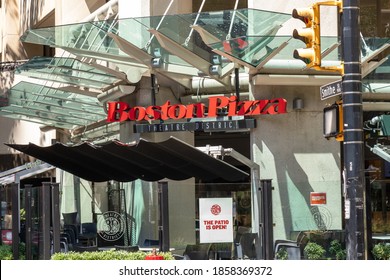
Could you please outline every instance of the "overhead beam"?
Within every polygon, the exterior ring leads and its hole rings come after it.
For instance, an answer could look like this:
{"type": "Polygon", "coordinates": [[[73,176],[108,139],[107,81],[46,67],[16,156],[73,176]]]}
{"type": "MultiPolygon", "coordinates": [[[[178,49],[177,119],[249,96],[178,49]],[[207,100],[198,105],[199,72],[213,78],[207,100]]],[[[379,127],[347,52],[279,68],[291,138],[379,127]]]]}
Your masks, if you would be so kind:
{"type": "Polygon", "coordinates": [[[143,50],[121,37],[111,32],[108,32],[107,35],[113,39],[120,49],[122,51],[129,56],[134,59],[148,67],[149,67],[153,58],[150,54],[143,50]]]}
{"type": "Polygon", "coordinates": [[[170,53],[175,55],[179,57],[186,62],[198,69],[202,72],[226,86],[230,86],[230,77],[221,78],[215,75],[211,75],[210,72],[211,63],[203,59],[189,50],[179,44],[156,30],[150,28],[149,32],[153,34],[156,38],[162,47],[170,53]]]}
{"type": "Polygon", "coordinates": [[[387,56],[383,53],[388,50],[390,46],[390,44],[386,43],[380,48],[374,51],[366,57],[365,58],[363,62],[362,60],[361,67],[362,77],[364,77],[371,73],[381,65],[385,62],[387,61],[388,54],[387,56]],[[384,57],[380,58],[381,54],[384,57]]]}

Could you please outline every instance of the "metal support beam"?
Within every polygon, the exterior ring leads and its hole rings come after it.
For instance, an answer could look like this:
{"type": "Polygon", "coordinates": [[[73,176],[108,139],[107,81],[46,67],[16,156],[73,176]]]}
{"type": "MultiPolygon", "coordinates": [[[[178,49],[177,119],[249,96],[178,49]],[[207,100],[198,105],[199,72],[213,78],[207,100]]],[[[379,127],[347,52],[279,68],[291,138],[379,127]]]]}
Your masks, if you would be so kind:
{"type": "Polygon", "coordinates": [[[159,248],[160,252],[169,252],[170,248],[169,229],[169,214],[168,187],[168,183],[165,181],[160,181],[162,182],[158,182],[158,194],[159,216],[159,230],[158,228],[159,236],[159,248]]]}
{"type": "Polygon", "coordinates": [[[59,191],[59,183],[54,183],[52,184],[51,185],[51,203],[52,207],[51,210],[52,216],[51,214],[52,219],[53,241],[53,253],[61,252],[60,251],[60,222],[59,191]]]}
{"type": "Polygon", "coordinates": [[[20,204],[19,206],[20,200],[20,184],[18,183],[12,183],[11,186],[11,200],[12,204],[11,208],[12,220],[12,244],[13,258],[14,260],[18,260],[20,255],[19,249],[20,237],[19,239],[20,227],[20,204]]]}
{"type": "Polygon", "coordinates": [[[226,77],[222,78],[216,75],[211,75],[210,72],[211,63],[205,60],[166,36],[158,31],[150,28],[149,32],[153,34],[156,38],[162,47],[168,51],[168,52],[177,56],[191,65],[198,69],[205,74],[210,76],[210,78],[214,79],[226,86],[230,86],[230,77],[226,77]]]}
{"type": "Polygon", "coordinates": [[[45,260],[50,260],[51,256],[51,247],[50,224],[50,213],[51,215],[50,206],[50,199],[51,183],[49,182],[43,182],[42,184],[40,196],[41,198],[41,210],[42,216],[41,214],[42,220],[41,218],[42,226],[42,245],[43,249],[42,254],[42,259],[45,260]]]}
{"type": "Polygon", "coordinates": [[[263,259],[270,260],[274,259],[273,236],[273,215],[272,206],[273,208],[272,201],[272,180],[268,179],[263,179],[265,180],[260,180],[260,185],[259,189],[261,200],[260,211],[261,209],[260,218],[261,216],[260,225],[260,230],[263,235],[262,242],[263,240],[262,247],[262,253],[263,259]]]}
{"type": "Polygon", "coordinates": [[[151,61],[153,57],[142,49],[139,48],[128,41],[117,35],[111,32],[108,32],[107,35],[113,39],[120,49],[122,51],[128,55],[132,58],[136,60],[140,63],[148,67],[150,67],[151,61]]]}
{"type": "Polygon", "coordinates": [[[25,185],[24,197],[25,219],[25,231],[26,253],[26,260],[31,260],[33,259],[32,248],[32,232],[33,228],[32,209],[32,185],[30,184],[26,184],[28,185],[25,185]]]}
{"type": "Polygon", "coordinates": [[[388,56],[384,54],[389,49],[390,45],[390,44],[386,43],[380,48],[376,50],[369,55],[365,57],[364,61],[362,61],[361,65],[362,77],[365,77],[385,62],[387,61],[388,57],[388,56]],[[383,56],[382,58],[380,57],[383,56]]]}

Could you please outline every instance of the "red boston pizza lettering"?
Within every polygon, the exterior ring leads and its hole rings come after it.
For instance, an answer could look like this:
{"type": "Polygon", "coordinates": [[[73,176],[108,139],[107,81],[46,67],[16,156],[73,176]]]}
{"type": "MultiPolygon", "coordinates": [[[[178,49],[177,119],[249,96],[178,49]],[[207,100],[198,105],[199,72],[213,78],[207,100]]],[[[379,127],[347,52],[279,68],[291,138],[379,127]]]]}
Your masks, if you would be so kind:
{"type": "Polygon", "coordinates": [[[107,122],[139,121],[166,120],[171,119],[175,120],[187,118],[209,118],[218,116],[219,110],[226,110],[228,116],[252,116],[270,114],[281,114],[286,113],[287,101],[282,98],[278,98],[270,100],[237,101],[236,96],[224,97],[226,96],[208,97],[208,107],[203,103],[197,103],[188,105],[178,104],[171,105],[170,101],[166,101],[163,105],[157,106],[139,107],[141,106],[132,107],[128,104],[124,102],[108,102],[108,107],[107,122]]]}

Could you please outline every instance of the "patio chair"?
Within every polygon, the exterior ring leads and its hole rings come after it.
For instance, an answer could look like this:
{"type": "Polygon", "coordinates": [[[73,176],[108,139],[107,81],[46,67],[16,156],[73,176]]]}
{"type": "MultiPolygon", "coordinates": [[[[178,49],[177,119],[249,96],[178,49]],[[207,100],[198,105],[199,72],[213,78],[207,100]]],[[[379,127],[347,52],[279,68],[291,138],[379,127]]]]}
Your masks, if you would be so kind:
{"type": "Polygon", "coordinates": [[[277,240],[279,241],[275,242],[275,257],[276,259],[276,255],[279,250],[286,250],[288,258],[286,259],[291,260],[300,260],[301,258],[301,250],[299,244],[296,243],[298,242],[287,240],[277,240]]]}
{"type": "Polygon", "coordinates": [[[67,225],[72,224],[76,224],[77,222],[77,217],[78,213],[76,212],[72,212],[68,213],[62,213],[63,218],[64,220],[64,224],[67,225]]]}
{"type": "Polygon", "coordinates": [[[78,237],[79,233],[79,229],[78,225],[74,224],[65,224],[64,227],[64,232],[65,230],[69,230],[73,231],[73,234],[75,238],[75,243],[78,243],[79,242],[78,237]]]}
{"type": "Polygon", "coordinates": [[[77,244],[74,246],[73,247],[73,251],[78,252],[89,252],[98,251],[98,247],[96,245],[90,246],[85,246],[77,244]]]}
{"type": "Polygon", "coordinates": [[[275,257],[276,259],[276,253],[283,248],[287,251],[289,261],[290,260],[299,260],[302,258],[303,254],[304,247],[305,247],[309,240],[305,232],[302,231],[297,235],[296,240],[276,240],[275,243],[274,247],[275,257]]]}
{"type": "Polygon", "coordinates": [[[238,259],[255,259],[257,258],[256,249],[256,243],[258,235],[257,233],[252,233],[248,232],[243,234],[242,235],[240,239],[239,244],[237,247],[237,255],[238,259]]]}
{"type": "Polygon", "coordinates": [[[120,245],[116,245],[114,246],[115,250],[121,250],[129,252],[135,252],[139,251],[139,247],[138,245],[128,246],[120,245]]]}
{"type": "Polygon", "coordinates": [[[252,232],[250,227],[239,226],[235,235],[234,242],[234,258],[239,258],[239,256],[238,255],[242,253],[242,249],[240,247],[240,241],[243,235],[243,234],[252,232]]]}
{"type": "Polygon", "coordinates": [[[159,240],[149,239],[145,239],[143,245],[143,247],[152,247],[159,246],[159,240]]]}
{"type": "Polygon", "coordinates": [[[184,259],[191,260],[208,260],[211,246],[211,244],[198,244],[194,245],[187,245],[185,250],[183,254],[184,258],[184,259]]]}
{"type": "Polygon", "coordinates": [[[81,226],[81,231],[82,233],[78,235],[79,242],[85,245],[90,246],[96,245],[97,233],[97,227],[96,223],[82,223],[81,226]]]}

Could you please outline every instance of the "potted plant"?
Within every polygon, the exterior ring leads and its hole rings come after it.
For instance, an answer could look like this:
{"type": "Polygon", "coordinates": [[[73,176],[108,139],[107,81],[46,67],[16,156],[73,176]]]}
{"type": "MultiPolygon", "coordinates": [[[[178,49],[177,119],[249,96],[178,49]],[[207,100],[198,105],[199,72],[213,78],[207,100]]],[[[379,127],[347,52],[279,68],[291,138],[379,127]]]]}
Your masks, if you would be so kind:
{"type": "Polygon", "coordinates": [[[276,252],[275,259],[280,260],[288,260],[288,253],[286,249],[286,248],[283,247],[281,248],[276,252]]]}
{"type": "Polygon", "coordinates": [[[329,253],[337,260],[345,260],[346,258],[347,252],[346,254],[346,249],[343,248],[339,240],[334,240],[330,242],[329,253]]]}
{"type": "Polygon", "coordinates": [[[325,259],[325,255],[326,251],[322,246],[314,242],[310,242],[305,246],[304,251],[304,255],[306,259],[311,260],[321,260],[325,259]]]}
{"type": "Polygon", "coordinates": [[[383,243],[379,243],[374,246],[372,251],[373,255],[376,260],[390,260],[390,244],[383,243]]]}

